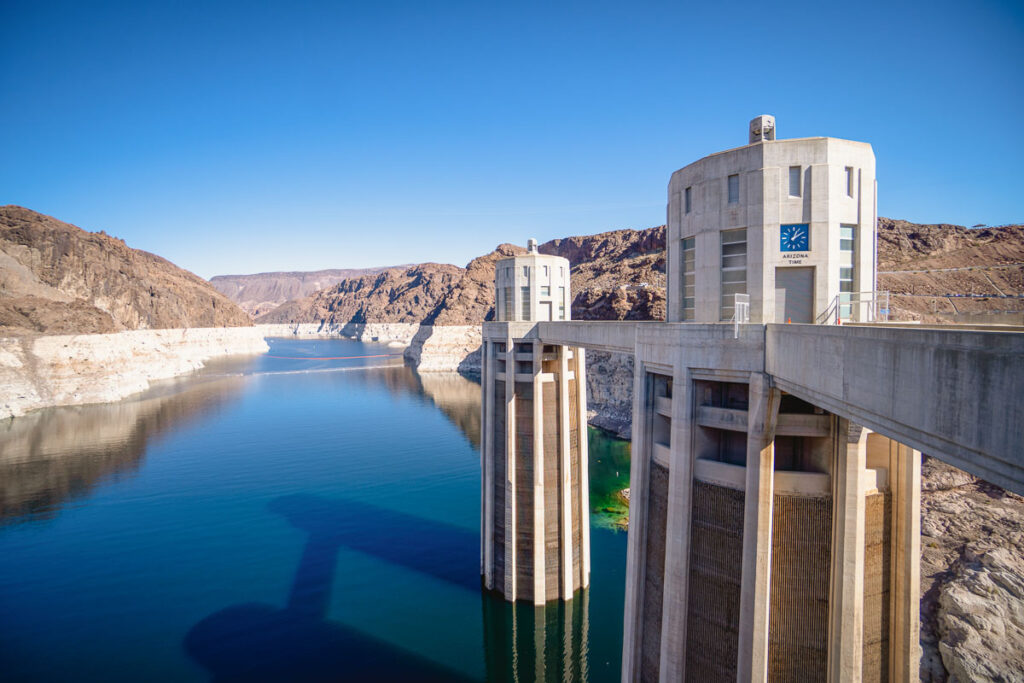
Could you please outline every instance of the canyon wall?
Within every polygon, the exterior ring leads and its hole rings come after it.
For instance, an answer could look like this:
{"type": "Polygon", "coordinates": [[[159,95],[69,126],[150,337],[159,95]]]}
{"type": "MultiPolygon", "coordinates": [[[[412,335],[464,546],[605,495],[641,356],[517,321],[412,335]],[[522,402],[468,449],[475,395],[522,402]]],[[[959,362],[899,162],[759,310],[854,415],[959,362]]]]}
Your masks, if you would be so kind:
{"type": "Polygon", "coordinates": [[[230,327],[123,331],[118,333],[0,338],[0,419],[20,415],[43,407],[111,402],[145,390],[152,382],[195,371],[211,358],[264,352],[269,350],[261,332],[253,327],[230,327]]]}
{"type": "Polygon", "coordinates": [[[209,282],[216,289],[242,308],[245,312],[255,317],[269,312],[287,301],[312,295],[319,291],[333,287],[343,280],[376,274],[392,268],[405,268],[403,266],[354,269],[330,269],[314,271],[290,272],[271,272],[243,275],[221,275],[212,277],[209,282]]]}
{"type": "Polygon", "coordinates": [[[0,206],[0,337],[27,334],[76,334],[103,333],[134,329],[199,328],[252,325],[247,314],[203,279],[154,254],[128,247],[123,241],[101,232],[91,232],[19,206],[0,206]]]}

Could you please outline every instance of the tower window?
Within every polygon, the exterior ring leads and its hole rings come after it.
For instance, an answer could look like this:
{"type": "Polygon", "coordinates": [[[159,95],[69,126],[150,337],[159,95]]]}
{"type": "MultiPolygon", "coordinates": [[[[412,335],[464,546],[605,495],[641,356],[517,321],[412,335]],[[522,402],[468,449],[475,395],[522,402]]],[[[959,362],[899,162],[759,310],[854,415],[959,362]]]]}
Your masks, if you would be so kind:
{"type": "Polygon", "coordinates": [[[502,320],[506,321],[510,321],[514,319],[514,308],[513,289],[511,286],[503,287],[503,315],[502,320]]]}
{"type": "Polygon", "coordinates": [[[733,317],[734,311],[735,294],[743,294],[747,293],[746,265],[747,261],[747,242],[746,229],[721,231],[721,287],[720,320],[727,321],[733,317]]]}
{"type": "Polygon", "coordinates": [[[801,166],[791,166],[789,169],[789,195],[793,197],[801,197],[801,166]]]}
{"type": "Polygon", "coordinates": [[[855,260],[856,246],[855,242],[856,232],[856,225],[841,224],[840,229],[839,283],[840,287],[839,315],[841,319],[848,320],[852,318],[855,293],[855,260]]]}
{"type": "Polygon", "coordinates": [[[729,175],[727,180],[728,186],[728,204],[735,204],[739,203],[739,177],[738,173],[733,175],[729,175]]]}
{"type": "Polygon", "coordinates": [[[849,197],[854,197],[854,169],[851,167],[845,167],[846,187],[846,192],[849,197]]]}
{"type": "Polygon", "coordinates": [[[682,321],[695,320],[695,238],[691,237],[682,240],[681,282],[682,288],[682,321]]]}
{"type": "Polygon", "coordinates": [[[531,319],[531,313],[530,308],[531,304],[530,299],[530,287],[520,287],[521,295],[522,311],[521,320],[527,321],[531,319]]]}
{"type": "Polygon", "coordinates": [[[691,213],[692,207],[692,187],[686,187],[684,193],[684,197],[685,213],[687,214],[691,213]]]}

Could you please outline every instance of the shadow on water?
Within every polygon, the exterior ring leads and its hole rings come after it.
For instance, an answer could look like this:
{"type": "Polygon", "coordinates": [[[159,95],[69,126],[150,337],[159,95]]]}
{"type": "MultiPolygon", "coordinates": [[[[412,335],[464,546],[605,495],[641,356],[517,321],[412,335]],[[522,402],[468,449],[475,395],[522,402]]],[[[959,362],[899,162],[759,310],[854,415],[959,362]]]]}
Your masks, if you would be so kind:
{"type": "Polygon", "coordinates": [[[322,559],[318,564],[333,567],[334,555],[340,547],[345,547],[474,591],[479,590],[479,540],[476,533],[444,523],[362,502],[298,494],[278,498],[270,502],[270,509],[285,518],[293,526],[310,534],[304,559],[312,552],[311,560],[322,559]]]}
{"type": "Polygon", "coordinates": [[[154,440],[181,428],[191,421],[209,417],[241,393],[245,380],[237,376],[212,380],[169,383],[139,397],[109,404],[51,408],[0,422],[0,525],[53,518],[65,503],[88,494],[103,483],[135,472],[141,465],[143,457],[154,440]]]}
{"type": "Polygon", "coordinates": [[[184,641],[185,651],[211,674],[214,681],[251,680],[403,680],[444,681],[472,680],[458,673],[407,650],[327,618],[341,548],[366,553],[471,590],[480,589],[474,571],[478,563],[475,534],[450,525],[359,502],[326,499],[307,495],[293,495],[272,500],[270,509],[286,518],[293,526],[309,534],[284,608],[255,603],[232,606],[203,619],[190,630],[184,641]]]}

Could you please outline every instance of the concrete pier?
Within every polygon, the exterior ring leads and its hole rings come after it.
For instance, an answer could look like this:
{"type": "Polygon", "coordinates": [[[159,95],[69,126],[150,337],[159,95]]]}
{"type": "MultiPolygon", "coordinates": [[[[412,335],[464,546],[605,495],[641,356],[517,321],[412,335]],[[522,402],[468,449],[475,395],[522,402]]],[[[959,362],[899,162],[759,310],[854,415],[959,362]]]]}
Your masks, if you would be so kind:
{"type": "Polygon", "coordinates": [[[559,257],[539,255],[533,243],[527,255],[497,262],[496,269],[499,317],[505,322],[485,327],[482,354],[483,415],[482,420],[481,572],[485,588],[500,592],[508,601],[525,600],[539,606],[556,599],[569,600],[577,590],[588,587],[590,570],[585,361],[582,348],[549,344],[527,336],[538,314],[545,320],[568,317],[568,261],[559,257]]]}

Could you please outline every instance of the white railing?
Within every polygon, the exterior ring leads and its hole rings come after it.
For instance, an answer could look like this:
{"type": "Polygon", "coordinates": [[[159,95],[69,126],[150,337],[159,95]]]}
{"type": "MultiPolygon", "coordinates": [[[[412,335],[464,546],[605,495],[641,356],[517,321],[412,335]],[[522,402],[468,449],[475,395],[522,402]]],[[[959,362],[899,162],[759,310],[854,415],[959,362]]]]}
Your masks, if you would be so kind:
{"type": "Polygon", "coordinates": [[[739,338],[739,325],[749,323],[750,318],[749,309],[750,298],[748,294],[735,294],[734,307],[734,313],[732,320],[734,327],[734,338],[739,338]]]}
{"type": "Polygon", "coordinates": [[[841,293],[834,297],[829,306],[815,320],[816,324],[832,324],[837,325],[846,322],[887,322],[890,314],[890,291],[869,291],[867,292],[847,292],[841,293]]]}

